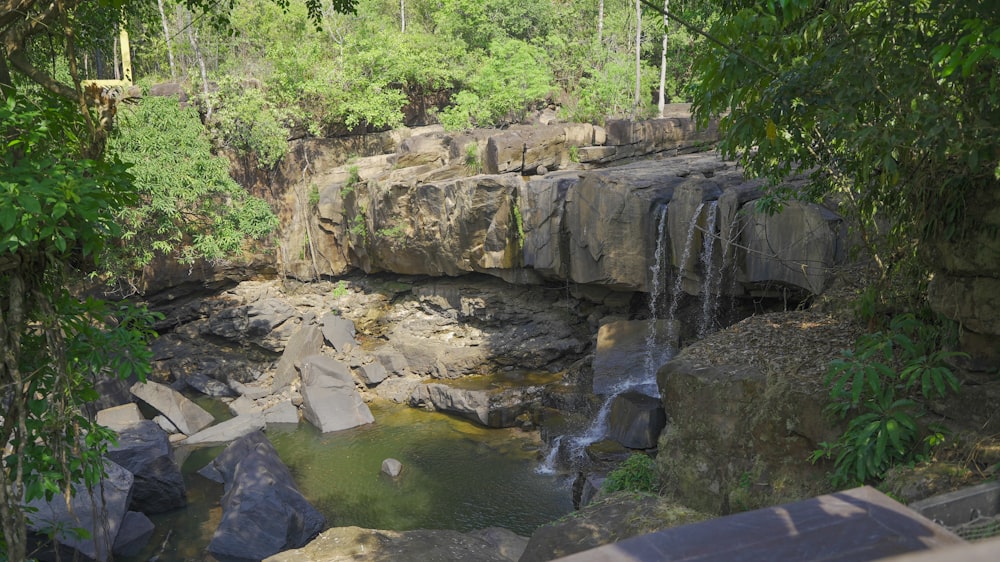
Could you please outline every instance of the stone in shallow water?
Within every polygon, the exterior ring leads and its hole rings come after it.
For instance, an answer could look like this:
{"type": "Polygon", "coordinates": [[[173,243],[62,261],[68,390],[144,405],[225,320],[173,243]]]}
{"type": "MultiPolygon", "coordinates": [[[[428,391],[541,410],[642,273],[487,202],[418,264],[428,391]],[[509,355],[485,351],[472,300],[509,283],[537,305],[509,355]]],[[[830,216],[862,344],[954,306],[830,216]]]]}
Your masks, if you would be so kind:
{"type": "Polygon", "coordinates": [[[659,399],[637,392],[630,391],[617,396],[613,400],[609,417],[609,428],[608,437],[631,449],[648,449],[655,448],[661,431],[666,423],[666,415],[659,399]]]}
{"type": "Polygon", "coordinates": [[[215,421],[212,415],[178,392],[165,385],[150,381],[142,383],[136,383],[131,388],[132,394],[145,402],[168,418],[183,434],[191,435],[205,428],[215,421]]]}
{"type": "Polygon", "coordinates": [[[259,560],[287,549],[303,547],[325,527],[326,520],[300,493],[287,467],[282,463],[273,447],[259,430],[234,442],[202,472],[213,472],[224,480],[227,490],[221,502],[223,516],[206,551],[220,561],[239,560],[259,560]]]}
{"type": "Polygon", "coordinates": [[[323,432],[338,431],[374,422],[374,417],[356,389],[348,367],[342,363],[326,357],[315,355],[303,360],[302,373],[303,386],[300,390],[303,400],[303,417],[323,432]]]}
{"type": "Polygon", "coordinates": [[[400,473],[402,469],[402,463],[396,459],[392,458],[388,458],[382,461],[381,471],[392,478],[396,478],[400,473]]]}
{"type": "Polygon", "coordinates": [[[178,465],[174,462],[168,435],[154,421],[143,421],[120,430],[117,443],[109,447],[107,457],[126,469],[134,475],[134,482],[131,495],[130,509],[146,513],[163,513],[187,505],[184,480],[178,465]]]}

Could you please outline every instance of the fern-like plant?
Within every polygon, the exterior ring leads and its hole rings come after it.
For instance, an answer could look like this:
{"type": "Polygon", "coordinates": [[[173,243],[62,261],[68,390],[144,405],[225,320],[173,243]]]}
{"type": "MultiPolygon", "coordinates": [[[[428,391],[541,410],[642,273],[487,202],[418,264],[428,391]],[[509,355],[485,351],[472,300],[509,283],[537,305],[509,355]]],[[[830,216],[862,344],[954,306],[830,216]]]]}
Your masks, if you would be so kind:
{"type": "Polygon", "coordinates": [[[826,410],[837,417],[848,420],[847,428],[834,443],[825,443],[810,457],[814,462],[823,458],[834,460],[834,471],[831,476],[832,483],[839,487],[859,484],[882,478],[891,467],[927,460],[933,448],[945,439],[945,429],[937,424],[921,424],[920,419],[926,412],[924,402],[959,391],[959,382],[945,362],[948,358],[963,354],[939,350],[940,333],[937,328],[921,321],[910,313],[892,318],[889,329],[861,336],[854,350],[844,351],[841,358],[830,363],[826,379],[830,387],[831,401],[826,410]]]}

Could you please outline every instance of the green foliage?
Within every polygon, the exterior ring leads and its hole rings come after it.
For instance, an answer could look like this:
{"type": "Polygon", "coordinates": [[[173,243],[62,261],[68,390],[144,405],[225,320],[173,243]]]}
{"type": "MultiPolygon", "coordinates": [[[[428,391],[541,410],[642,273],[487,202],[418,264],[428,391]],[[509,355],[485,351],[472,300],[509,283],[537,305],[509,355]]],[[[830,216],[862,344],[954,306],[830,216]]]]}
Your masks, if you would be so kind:
{"type": "Polygon", "coordinates": [[[314,183],[310,185],[308,197],[308,201],[310,208],[315,208],[318,206],[320,199],[320,194],[318,186],[314,183]]]}
{"type": "Polygon", "coordinates": [[[518,204],[516,202],[512,205],[517,237],[517,242],[518,250],[522,250],[523,248],[525,237],[524,222],[521,210],[518,204]]]}
{"type": "Polygon", "coordinates": [[[882,478],[891,467],[926,460],[934,447],[944,440],[944,429],[934,424],[923,426],[919,420],[925,413],[924,402],[958,391],[959,383],[947,365],[947,359],[962,354],[940,350],[941,330],[921,321],[911,314],[903,314],[893,318],[887,330],[861,336],[853,350],[844,351],[841,358],[830,363],[826,380],[831,387],[828,411],[839,418],[848,420],[847,430],[833,443],[825,443],[812,455],[813,461],[823,458],[833,459],[835,469],[830,478],[837,487],[864,483],[882,478]]]}
{"type": "Polygon", "coordinates": [[[602,492],[609,493],[619,491],[644,492],[655,493],[659,487],[654,460],[647,455],[640,453],[634,453],[617,468],[609,473],[602,486],[602,492]]]}
{"type": "Polygon", "coordinates": [[[482,61],[465,81],[464,88],[454,96],[452,106],[440,112],[440,121],[448,130],[459,130],[476,126],[483,127],[499,125],[516,121],[535,103],[545,99],[552,91],[553,79],[551,72],[545,64],[545,54],[542,49],[516,39],[495,40],[490,46],[490,56],[482,61]]]}
{"type": "Polygon", "coordinates": [[[211,125],[222,142],[243,154],[252,155],[256,158],[258,166],[263,169],[271,169],[283,158],[287,151],[288,130],[282,123],[285,119],[282,111],[271,106],[260,89],[241,84],[235,77],[225,77],[220,81],[218,93],[213,95],[210,101],[215,108],[211,125]]]}
{"type": "Polygon", "coordinates": [[[89,127],[73,102],[42,94],[29,100],[13,92],[0,105],[0,120],[5,142],[0,158],[0,379],[4,404],[4,423],[0,425],[0,442],[5,444],[0,470],[0,514],[4,535],[0,545],[12,560],[24,559],[26,510],[23,501],[70,493],[72,483],[95,484],[103,474],[102,456],[113,434],[84,414],[81,407],[99,397],[94,386],[99,376],[142,379],[149,373],[151,326],[155,318],[143,309],[75,297],[66,290],[74,268],[91,268],[110,240],[123,232],[115,220],[115,210],[135,200],[125,164],[94,153],[89,127]]]}
{"type": "Polygon", "coordinates": [[[377,231],[377,235],[383,238],[398,242],[403,240],[406,236],[405,231],[401,225],[394,225],[396,226],[383,228],[377,231]]]}
{"type": "Polygon", "coordinates": [[[465,149],[465,154],[463,162],[465,169],[471,174],[481,174],[483,169],[479,153],[479,145],[475,142],[470,142],[465,149]]]}
{"type": "Polygon", "coordinates": [[[571,162],[578,163],[580,162],[579,153],[579,148],[575,145],[571,145],[569,148],[569,158],[571,162]]]}
{"type": "Polygon", "coordinates": [[[100,254],[107,239],[121,234],[110,210],[134,200],[132,194],[125,188],[130,178],[121,162],[100,158],[78,158],[87,137],[77,109],[72,103],[45,96],[38,102],[12,95],[0,105],[0,118],[5,135],[5,144],[0,161],[0,256],[37,253],[52,261],[66,260],[77,251],[91,259],[100,254]]]}
{"type": "Polygon", "coordinates": [[[349,290],[346,282],[340,279],[334,287],[330,295],[333,298],[337,299],[342,297],[348,294],[349,290]]]}
{"type": "MultiPolygon", "coordinates": [[[[348,166],[348,177],[345,183],[344,190],[353,190],[354,186],[360,182],[360,175],[358,166],[348,166]]],[[[344,194],[342,191],[342,197],[344,194]]]]}
{"type": "Polygon", "coordinates": [[[130,164],[140,201],[138,205],[120,209],[118,215],[125,229],[121,237],[124,243],[114,247],[109,254],[108,270],[112,276],[128,278],[151,261],[156,254],[179,257],[184,264],[198,259],[219,260],[239,255],[247,240],[262,240],[277,227],[277,218],[265,201],[251,196],[228,176],[228,160],[211,154],[211,144],[193,108],[181,108],[174,99],[151,97],[134,106],[129,106],[120,113],[120,128],[108,145],[109,152],[130,164]]]}
{"type": "Polygon", "coordinates": [[[366,215],[366,209],[362,206],[351,220],[349,231],[356,239],[360,240],[362,244],[366,244],[368,237],[368,231],[366,215]]]}
{"type": "Polygon", "coordinates": [[[913,241],[961,237],[968,224],[965,211],[978,189],[996,189],[999,156],[993,139],[1000,114],[1000,26],[1000,6],[975,0],[902,2],[883,0],[866,2],[800,0],[764,3],[732,1],[710,32],[729,47],[712,46],[701,60],[694,107],[701,117],[721,116],[722,152],[741,161],[749,173],[771,179],[771,208],[793,196],[819,200],[834,196],[859,224],[859,234],[885,275],[897,276],[896,263],[914,259],[913,241]],[[803,193],[791,192],[779,182],[809,169],[814,183],[803,193]]]}

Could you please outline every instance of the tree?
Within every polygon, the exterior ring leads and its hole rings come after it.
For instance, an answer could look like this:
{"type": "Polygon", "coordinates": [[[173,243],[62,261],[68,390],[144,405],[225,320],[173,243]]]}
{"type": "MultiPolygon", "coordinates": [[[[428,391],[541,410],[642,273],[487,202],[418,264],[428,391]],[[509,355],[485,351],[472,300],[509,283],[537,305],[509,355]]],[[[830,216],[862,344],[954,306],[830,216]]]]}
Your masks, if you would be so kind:
{"type": "Polygon", "coordinates": [[[669,10],[669,0],[664,0],[663,17],[664,30],[662,40],[660,70],[660,77],[658,99],[658,114],[661,118],[664,116],[666,93],[665,94],[666,84],[667,56],[669,19],[666,14],[669,10]]]}
{"type": "MultiPolygon", "coordinates": [[[[148,371],[150,355],[146,347],[152,318],[144,309],[76,297],[66,289],[75,277],[91,269],[108,243],[123,233],[115,218],[122,209],[139,201],[134,182],[122,161],[106,156],[105,145],[115,122],[119,92],[82,83],[80,70],[81,52],[99,36],[110,35],[123,13],[144,4],[125,0],[81,1],[1,0],[0,5],[0,223],[0,443],[0,525],[3,531],[0,558],[19,562],[27,557],[27,500],[72,494],[73,483],[95,484],[103,474],[101,456],[111,435],[84,413],[83,406],[95,398],[94,381],[103,376],[143,378],[148,371]]],[[[203,12],[217,3],[211,0],[187,0],[186,5],[203,12]]],[[[310,15],[318,22],[320,0],[306,0],[310,15]]],[[[351,0],[335,0],[334,6],[351,9],[351,0]]]]}
{"type": "MultiPolygon", "coordinates": [[[[717,41],[700,63],[700,78],[696,89],[695,108],[702,119],[721,116],[722,152],[744,164],[749,173],[771,179],[772,190],[762,203],[776,209],[787,197],[800,196],[817,200],[834,197],[857,218],[861,235],[885,280],[894,276],[920,256],[914,249],[937,237],[959,239],[972,224],[963,219],[977,191],[997,189],[1000,170],[995,142],[1000,114],[1000,4],[977,0],[932,0],[908,3],[880,0],[870,2],[785,0],[778,2],[729,1],[722,17],[709,32],[717,41]],[[796,195],[776,186],[789,176],[808,172],[813,180],[808,191],[796,195]]],[[[917,282],[923,275],[910,274],[917,282]]]]}

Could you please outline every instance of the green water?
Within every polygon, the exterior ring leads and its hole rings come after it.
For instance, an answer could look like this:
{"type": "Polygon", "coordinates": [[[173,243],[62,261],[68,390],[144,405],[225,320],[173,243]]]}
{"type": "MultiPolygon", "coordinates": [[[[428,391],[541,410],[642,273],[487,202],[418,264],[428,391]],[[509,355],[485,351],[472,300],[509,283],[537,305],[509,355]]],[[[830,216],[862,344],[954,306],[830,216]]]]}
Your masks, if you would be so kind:
{"type": "MultiPolygon", "coordinates": [[[[534,472],[539,463],[536,441],[532,435],[513,429],[487,429],[450,416],[397,405],[372,405],[376,424],[323,435],[306,423],[291,427],[272,426],[266,434],[292,472],[299,487],[308,500],[327,517],[328,526],[355,526],[399,530],[423,528],[466,531],[500,525],[527,537],[536,527],[572,511],[570,487],[564,478],[534,472]],[[402,472],[396,481],[380,473],[381,462],[391,456],[403,464],[402,472]]],[[[158,529],[148,549],[134,560],[148,560],[150,556],[161,552],[167,528],[174,529],[158,561],[199,560],[221,515],[219,503],[223,487],[190,472],[186,476],[190,506],[174,513],[154,517],[158,529]]],[[[220,448],[195,451],[184,464],[185,472],[195,471],[211,460],[220,448]]]]}

